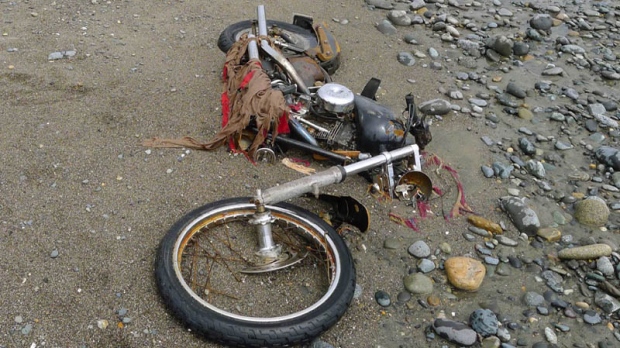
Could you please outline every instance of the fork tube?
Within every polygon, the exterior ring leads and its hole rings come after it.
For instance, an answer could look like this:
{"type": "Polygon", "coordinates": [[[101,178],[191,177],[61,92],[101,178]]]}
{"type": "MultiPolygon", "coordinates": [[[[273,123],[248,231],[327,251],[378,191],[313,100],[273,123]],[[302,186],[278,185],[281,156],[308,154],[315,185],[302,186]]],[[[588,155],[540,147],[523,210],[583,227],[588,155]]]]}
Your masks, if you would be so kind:
{"type": "Polygon", "coordinates": [[[266,18],[265,9],[264,5],[259,5],[257,8],[258,29],[258,31],[259,37],[263,37],[267,35],[267,29],[266,18]]]}
{"type": "Polygon", "coordinates": [[[278,256],[278,248],[273,239],[272,230],[272,224],[274,219],[269,210],[265,209],[264,205],[257,205],[257,210],[249,222],[250,224],[254,225],[257,235],[259,247],[258,254],[267,257],[271,257],[273,258],[278,256]]]}
{"type": "Polygon", "coordinates": [[[268,35],[267,28],[267,24],[264,5],[259,5],[257,8],[258,30],[258,35],[261,41],[260,46],[265,53],[273,58],[287,72],[298,87],[299,91],[305,94],[310,94],[308,87],[306,86],[304,82],[288,59],[281,53],[271,47],[268,41],[264,39],[268,35]]]}
{"type": "MultiPolygon", "coordinates": [[[[256,41],[257,40],[251,40],[248,44],[248,54],[250,59],[254,59],[257,60],[261,57],[259,57],[258,45],[256,41]]],[[[255,35],[250,33],[249,35],[248,33],[248,38],[255,38],[255,35]]]]}
{"type": "MultiPolygon", "coordinates": [[[[371,158],[343,166],[334,166],[320,172],[304,177],[273,187],[263,190],[258,190],[254,198],[254,202],[258,205],[263,205],[272,204],[300,196],[306,193],[313,193],[318,196],[320,188],[343,181],[347,176],[357,174],[366,170],[385,164],[391,163],[413,154],[417,154],[419,150],[418,144],[413,144],[388,152],[384,152],[371,158]]],[[[419,160],[415,162],[419,163],[419,160]]]]}

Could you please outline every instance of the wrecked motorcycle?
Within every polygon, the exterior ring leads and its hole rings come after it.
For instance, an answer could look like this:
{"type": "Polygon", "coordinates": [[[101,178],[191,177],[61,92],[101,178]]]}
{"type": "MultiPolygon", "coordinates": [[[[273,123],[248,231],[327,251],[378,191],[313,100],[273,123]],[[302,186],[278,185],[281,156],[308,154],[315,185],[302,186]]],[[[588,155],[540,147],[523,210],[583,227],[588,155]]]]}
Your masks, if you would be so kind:
{"type": "MultiPolygon", "coordinates": [[[[369,215],[364,206],[351,197],[336,197],[319,193],[322,187],[342,182],[348,176],[372,172],[382,189],[392,194],[404,186],[417,199],[427,199],[431,189],[429,179],[421,172],[420,151],[430,140],[428,126],[416,114],[412,95],[406,98],[408,117],[403,123],[387,108],[377,103],[374,96],[379,83],[373,79],[360,95],[354,95],[347,87],[333,83],[323,63],[328,67],[337,67],[334,55],[326,60],[317,59],[321,35],[306,16],[299,29],[276,23],[265,20],[264,9],[259,5],[257,22],[242,22],[224,31],[226,38],[220,48],[227,48],[228,42],[246,36],[257,38],[248,42],[248,60],[260,60],[262,69],[269,74],[271,89],[281,90],[292,112],[288,116],[291,135],[266,135],[255,153],[273,155],[276,147],[295,147],[339,163],[324,171],[257,192],[253,197],[232,198],[207,204],[190,212],[173,225],[161,242],[155,265],[158,290],[171,311],[191,329],[212,340],[229,345],[248,347],[284,347],[310,341],[331,327],[343,316],[353,297],[356,274],[350,250],[333,225],[310,211],[285,201],[308,194],[335,204],[335,217],[364,231],[369,228],[369,215]],[[302,72],[318,64],[321,82],[302,72]],[[272,43],[283,39],[285,54],[273,49],[272,43]],[[314,41],[296,41],[295,35],[302,38],[315,37],[314,41]],[[408,132],[414,135],[417,145],[407,137],[408,132]],[[300,48],[300,42],[311,43],[300,48]]],[[[330,35],[326,43],[331,51],[337,44],[330,35]]],[[[251,124],[246,127],[256,135],[263,131],[251,124]]]]}

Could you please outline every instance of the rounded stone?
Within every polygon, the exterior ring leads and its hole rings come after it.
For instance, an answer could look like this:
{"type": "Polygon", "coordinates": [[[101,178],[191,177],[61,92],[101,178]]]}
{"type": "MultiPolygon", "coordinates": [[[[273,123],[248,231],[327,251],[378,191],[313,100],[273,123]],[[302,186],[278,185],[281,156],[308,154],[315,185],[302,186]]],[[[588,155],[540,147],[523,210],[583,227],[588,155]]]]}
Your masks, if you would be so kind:
{"type": "Polygon", "coordinates": [[[432,271],[436,268],[435,263],[431,260],[425,258],[420,260],[419,260],[417,264],[417,268],[420,272],[424,273],[428,273],[432,271]]]}
{"type": "Polygon", "coordinates": [[[602,198],[595,196],[591,196],[575,204],[575,212],[574,216],[578,222],[585,225],[596,226],[603,226],[607,223],[610,211],[606,203],[602,198]]]}
{"type": "Polygon", "coordinates": [[[383,307],[387,307],[391,305],[391,300],[389,294],[384,291],[380,290],[375,293],[375,299],[379,305],[383,307]]]}
{"type": "Polygon", "coordinates": [[[496,334],[499,326],[497,316],[491,310],[487,309],[477,309],[470,314],[469,322],[470,326],[479,334],[484,337],[487,337],[496,334]]]}
{"type": "Polygon", "coordinates": [[[614,267],[611,261],[608,257],[604,256],[603,256],[598,259],[596,264],[597,270],[598,270],[606,276],[610,276],[614,274],[615,272],[614,267]]]}
{"type": "Polygon", "coordinates": [[[524,294],[523,299],[524,302],[527,306],[532,307],[538,307],[544,304],[545,300],[543,296],[537,293],[532,291],[529,291],[524,294]]]}
{"type": "Polygon", "coordinates": [[[429,256],[430,256],[431,252],[430,247],[424,241],[420,240],[414,243],[408,248],[408,252],[413,256],[419,258],[425,258],[429,256]]]}
{"type": "Polygon", "coordinates": [[[415,273],[407,275],[403,278],[403,283],[406,290],[413,294],[427,294],[432,293],[433,289],[433,284],[432,280],[428,277],[420,273],[415,273]]]}
{"type": "Polygon", "coordinates": [[[466,257],[453,257],[448,259],[444,262],[444,266],[448,280],[455,288],[467,291],[477,291],[481,284],[486,274],[486,267],[478,260],[466,257]]]}

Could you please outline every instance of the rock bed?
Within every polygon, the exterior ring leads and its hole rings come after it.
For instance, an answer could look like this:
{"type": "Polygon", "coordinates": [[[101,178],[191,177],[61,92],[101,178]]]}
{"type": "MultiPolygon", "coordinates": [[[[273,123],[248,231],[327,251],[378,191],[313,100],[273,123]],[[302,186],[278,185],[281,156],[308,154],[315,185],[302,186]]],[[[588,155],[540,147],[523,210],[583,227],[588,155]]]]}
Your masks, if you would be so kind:
{"type": "MultiPolygon", "coordinates": [[[[425,335],[429,341],[440,337],[459,346],[480,344],[484,347],[547,346],[584,346],[571,341],[570,331],[577,325],[607,325],[610,334],[586,345],[604,347],[618,345],[620,340],[620,258],[617,241],[620,177],[618,85],[620,66],[616,57],[620,23],[617,16],[620,6],[612,2],[573,1],[569,3],[447,0],[417,1],[365,0],[368,10],[384,12],[385,19],[377,23],[376,30],[412,45],[410,50],[398,52],[396,59],[404,66],[441,71],[451,81],[437,88],[445,97],[422,102],[418,106],[421,112],[435,117],[435,122],[441,122],[443,118],[469,116],[486,127],[488,134],[480,137],[496,160],[480,166],[483,176],[506,187],[507,195],[499,199],[498,206],[512,223],[508,226],[502,222],[500,232],[473,224],[462,236],[472,243],[474,251],[468,257],[450,256],[449,245],[436,246],[436,251],[422,239],[409,246],[408,251],[417,264],[403,280],[403,291],[397,295],[397,303],[407,303],[414,296],[422,306],[438,306],[440,302],[433,290],[433,283],[445,274],[449,285],[457,290],[475,291],[484,286],[483,278],[490,273],[509,276],[514,269],[528,269],[537,281],[547,285],[548,290],[542,293],[527,291],[515,303],[520,303],[512,314],[503,313],[492,303],[473,311],[467,322],[448,319],[442,309],[428,328],[425,335]],[[531,342],[520,335],[526,326],[538,327],[538,342],[531,342]],[[512,248],[528,248],[541,251],[536,257],[517,255],[512,248]],[[506,237],[503,231],[518,230],[517,238],[506,237]],[[511,135],[495,138],[501,128],[511,135]],[[553,320],[539,319],[551,316],[553,320]]],[[[378,289],[374,298],[383,308],[394,304],[388,293],[378,289]]],[[[388,238],[383,247],[397,249],[397,242],[388,238]]],[[[334,19],[344,25],[348,22],[334,19]]]]}

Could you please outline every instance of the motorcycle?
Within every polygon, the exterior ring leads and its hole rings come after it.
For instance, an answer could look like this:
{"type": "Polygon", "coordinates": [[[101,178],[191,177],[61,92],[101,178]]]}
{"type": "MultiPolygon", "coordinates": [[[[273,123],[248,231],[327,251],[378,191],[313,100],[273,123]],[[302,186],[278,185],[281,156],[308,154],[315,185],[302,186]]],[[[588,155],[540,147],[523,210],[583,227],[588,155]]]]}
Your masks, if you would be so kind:
{"type": "MultiPolygon", "coordinates": [[[[319,193],[321,188],[344,181],[348,176],[380,170],[374,174],[391,195],[404,185],[416,199],[427,199],[431,189],[430,180],[421,171],[420,151],[430,137],[423,138],[429,127],[416,114],[412,96],[406,98],[409,119],[404,124],[387,108],[378,104],[372,96],[377,84],[373,80],[361,95],[355,95],[345,87],[331,82],[322,83],[318,88],[308,87],[300,70],[291,64],[299,54],[310,65],[319,67],[324,79],[329,79],[326,68],[339,66],[339,55],[322,60],[316,52],[322,50],[313,45],[300,47],[300,37],[314,37],[310,34],[320,32],[307,17],[295,28],[265,20],[264,7],[258,6],[257,40],[250,40],[249,59],[260,59],[272,82],[272,88],[286,91],[287,102],[297,106],[290,118],[291,136],[267,137],[257,152],[272,151],[273,144],[292,146],[323,156],[339,163],[321,172],[257,192],[253,197],[239,197],[209,203],[190,212],[173,225],[162,240],[156,257],[155,272],[159,292],[170,310],[191,329],[211,340],[228,345],[246,347],[283,347],[308,342],[333,326],[344,314],[353,298],[356,275],[351,253],[333,225],[306,209],[285,201],[308,194],[335,204],[335,216],[365,232],[369,226],[369,213],[363,205],[351,197],[337,197],[319,193]],[[286,38],[286,54],[275,51],[267,40],[277,41],[286,38]],[[409,130],[422,144],[410,143],[404,130],[409,130]],[[394,170],[394,164],[406,169],[401,176],[394,170]],[[330,133],[331,137],[320,137],[321,132],[330,133]]],[[[253,22],[245,21],[227,28],[220,48],[227,48],[230,37],[238,39],[243,35],[252,35],[253,22]]],[[[330,35],[330,49],[338,45],[330,35]]]]}

